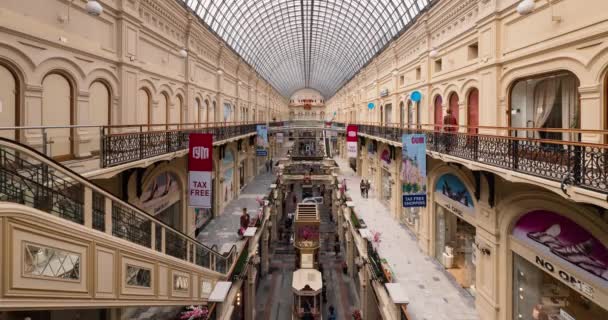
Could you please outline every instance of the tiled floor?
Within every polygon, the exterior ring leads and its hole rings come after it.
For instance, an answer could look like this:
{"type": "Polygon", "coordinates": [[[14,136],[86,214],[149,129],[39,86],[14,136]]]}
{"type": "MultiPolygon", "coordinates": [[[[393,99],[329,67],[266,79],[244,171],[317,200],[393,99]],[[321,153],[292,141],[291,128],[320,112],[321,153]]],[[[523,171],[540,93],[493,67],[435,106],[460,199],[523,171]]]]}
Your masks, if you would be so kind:
{"type": "Polygon", "coordinates": [[[369,229],[381,232],[381,241],[378,248],[380,256],[386,258],[395,274],[396,282],[403,284],[409,300],[408,310],[412,320],[476,320],[480,318],[475,309],[474,298],[456,283],[453,277],[447,273],[439,263],[421,251],[416,240],[406,228],[395,221],[392,214],[378,199],[374,198],[375,192],[371,191],[369,199],[362,199],[359,192],[360,177],[349,167],[347,160],[335,158],[341,169],[340,180],[346,179],[349,193],[355,205],[356,212],[364,219],[369,229]]]}

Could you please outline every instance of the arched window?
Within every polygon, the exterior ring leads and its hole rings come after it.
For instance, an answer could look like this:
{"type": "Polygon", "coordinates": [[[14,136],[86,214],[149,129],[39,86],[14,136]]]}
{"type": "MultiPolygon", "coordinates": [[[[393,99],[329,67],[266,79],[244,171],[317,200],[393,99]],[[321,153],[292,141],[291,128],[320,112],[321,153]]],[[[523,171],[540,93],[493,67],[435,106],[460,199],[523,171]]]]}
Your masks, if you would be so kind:
{"type": "Polygon", "coordinates": [[[168,99],[168,95],[164,92],[162,92],[159,98],[158,105],[153,108],[151,123],[155,125],[151,130],[161,130],[164,128],[159,125],[165,125],[166,128],[168,113],[168,106],[169,102],[168,99]]]}
{"type": "MultiPolygon", "coordinates": [[[[74,89],[69,80],[61,74],[57,73],[51,73],[44,77],[42,84],[42,126],[65,126],[73,124],[74,89]]],[[[66,128],[64,129],[56,129],[48,130],[47,135],[48,141],[53,141],[52,147],[49,148],[49,155],[59,160],[69,159],[73,154],[73,130],[66,128]]]]}
{"type": "Polygon", "coordinates": [[[407,107],[407,114],[408,120],[407,118],[408,124],[409,125],[415,124],[414,123],[414,117],[413,102],[410,100],[408,100],[407,107]]]}
{"type": "Polygon", "coordinates": [[[451,112],[452,116],[456,119],[456,123],[459,124],[459,99],[458,95],[454,91],[449,97],[449,109],[451,112]]]}
{"type": "MultiPolygon", "coordinates": [[[[521,79],[514,82],[510,95],[510,127],[580,129],[580,105],[578,89],[579,81],[575,75],[569,72],[564,71],[555,73],[521,79]]],[[[516,134],[521,137],[575,141],[579,140],[579,134],[566,132],[559,132],[529,131],[519,130],[516,134]]]]}
{"type": "Polygon", "coordinates": [[[139,124],[151,124],[152,122],[151,115],[152,117],[151,108],[151,103],[150,98],[151,96],[148,90],[144,88],[139,88],[137,95],[137,120],[139,124]]]}
{"type": "Polygon", "coordinates": [[[469,133],[474,134],[478,133],[478,128],[470,128],[479,126],[479,93],[478,89],[474,88],[469,92],[468,98],[467,109],[467,125],[470,127],[468,131],[469,133]]]}
{"type": "Polygon", "coordinates": [[[442,98],[439,94],[435,97],[434,104],[434,116],[435,124],[440,126],[436,126],[435,130],[441,130],[442,127],[440,125],[444,124],[443,123],[442,98]]]}
{"type": "MultiPolygon", "coordinates": [[[[9,127],[18,126],[20,122],[19,117],[20,86],[19,80],[12,70],[4,66],[0,62],[0,102],[2,106],[0,109],[0,127],[3,126],[9,127]]],[[[18,139],[19,132],[8,130],[0,130],[0,137],[16,140],[18,139]]]]}
{"type": "MultiPolygon", "coordinates": [[[[111,100],[110,91],[107,85],[100,81],[94,81],[89,88],[89,97],[90,123],[91,125],[104,126],[109,125],[111,120],[110,114],[111,106],[111,100]]],[[[97,153],[100,147],[99,143],[100,139],[99,135],[101,130],[95,129],[92,133],[95,138],[91,140],[93,153],[97,153]]]]}
{"type": "Polygon", "coordinates": [[[405,115],[404,104],[402,100],[399,105],[399,111],[400,117],[399,115],[400,123],[400,127],[404,127],[405,123],[405,115]]]}

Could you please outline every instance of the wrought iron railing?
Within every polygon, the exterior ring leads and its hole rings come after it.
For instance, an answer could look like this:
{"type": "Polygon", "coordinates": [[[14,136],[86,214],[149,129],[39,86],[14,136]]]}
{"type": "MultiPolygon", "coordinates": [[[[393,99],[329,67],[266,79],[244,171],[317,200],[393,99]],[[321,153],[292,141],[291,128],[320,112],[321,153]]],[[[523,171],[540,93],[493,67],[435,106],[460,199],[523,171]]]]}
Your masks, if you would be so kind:
{"type": "Polygon", "coordinates": [[[114,236],[220,273],[227,274],[235,262],[237,250],[234,245],[229,252],[222,254],[202,244],[196,240],[174,229],[136,207],[121,200],[60,164],[29,147],[7,139],[0,138],[0,201],[14,202],[38,209],[92,229],[110,234],[114,236]]]}
{"type": "Polygon", "coordinates": [[[190,133],[211,133],[215,142],[232,138],[243,135],[255,133],[258,123],[209,123],[207,124],[178,124],[115,126],[104,127],[101,137],[101,167],[109,167],[187,149],[190,133]],[[167,126],[172,129],[166,130],[167,126]]]}
{"type": "Polygon", "coordinates": [[[374,124],[358,124],[358,132],[396,142],[401,143],[403,133],[418,133],[425,134],[427,139],[427,151],[431,151],[535,176],[562,183],[562,187],[572,185],[603,193],[608,193],[608,145],[596,143],[585,143],[569,140],[554,140],[535,138],[528,138],[524,136],[544,136],[538,132],[564,135],[576,141],[583,134],[593,135],[604,141],[608,132],[597,130],[580,130],[524,128],[470,127],[463,127],[444,125],[417,125],[406,128],[395,126],[382,126],[374,124]],[[479,134],[480,130],[487,133],[479,134]]]}

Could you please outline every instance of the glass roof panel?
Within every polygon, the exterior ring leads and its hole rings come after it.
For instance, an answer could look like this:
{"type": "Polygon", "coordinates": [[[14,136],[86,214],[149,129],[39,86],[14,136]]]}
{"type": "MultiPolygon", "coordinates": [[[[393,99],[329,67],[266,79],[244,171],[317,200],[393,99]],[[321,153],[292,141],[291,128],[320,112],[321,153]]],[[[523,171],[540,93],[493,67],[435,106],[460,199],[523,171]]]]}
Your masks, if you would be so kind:
{"type": "Polygon", "coordinates": [[[195,13],[280,92],[286,97],[290,97],[292,93],[302,88],[314,88],[329,98],[372,58],[394,37],[424,10],[429,6],[430,0],[236,0],[180,0],[195,13]]]}

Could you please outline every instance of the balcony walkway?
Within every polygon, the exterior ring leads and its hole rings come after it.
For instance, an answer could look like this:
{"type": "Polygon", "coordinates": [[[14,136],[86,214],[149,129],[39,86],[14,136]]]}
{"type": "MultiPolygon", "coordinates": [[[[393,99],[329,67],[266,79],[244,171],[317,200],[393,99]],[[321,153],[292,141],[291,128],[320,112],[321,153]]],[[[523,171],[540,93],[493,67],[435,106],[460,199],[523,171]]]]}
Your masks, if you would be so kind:
{"type": "Polygon", "coordinates": [[[413,320],[475,320],[480,318],[475,309],[474,298],[457,284],[439,263],[421,251],[415,238],[408,229],[393,220],[393,215],[383,203],[374,197],[376,189],[371,190],[369,199],[362,198],[359,191],[359,185],[361,178],[350,168],[347,160],[335,158],[341,170],[340,181],[346,178],[348,193],[354,202],[357,215],[364,219],[367,226],[370,230],[381,232],[381,240],[378,251],[380,257],[387,259],[395,275],[396,282],[402,284],[409,299],[408,313],[413,320]]]}

